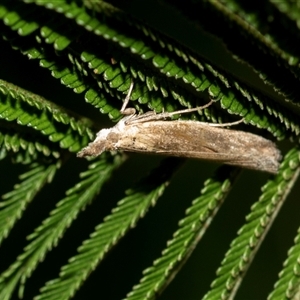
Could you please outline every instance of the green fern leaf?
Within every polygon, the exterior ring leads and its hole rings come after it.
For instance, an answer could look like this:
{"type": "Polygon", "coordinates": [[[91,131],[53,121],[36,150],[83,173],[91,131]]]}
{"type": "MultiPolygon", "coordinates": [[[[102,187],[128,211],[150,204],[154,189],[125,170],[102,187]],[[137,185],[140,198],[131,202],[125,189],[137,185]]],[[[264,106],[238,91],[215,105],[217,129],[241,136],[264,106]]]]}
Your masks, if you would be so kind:
{"type": "Polygon", "coordinates": [[[80,122],[75,122],[75,119],[71,117],[60,108],[42,98],[32,94],[4,81],[0,81],[0,90],[2,98],[2,101],[0,105],[0,117],[8,121],[12,121],[16,120],[19,125],[31,127],[45,135],[48,135],[50,140],[56,142],[60,141],[60,147],[65,148],[69,148],[70,151],[77,151],[83,147],[87,142],[89,138],[89,132],[86,126],[80,122]],[[55,125],[54,120],[64,125],[71,124],[63,130],[62,126],[55,125]],[[77,136],[73,133],[77,130],[77,136]],[[25,104],[29,104],[27,108],[25,104]]]}
{"type": "Polygon", "coordinates": [[[218,278],[213,281],[211,291],[206,294],[204,299],[216,299],[233,297],[237,290],[243,276],[252,261],[253,257],[257,250],[288,195],[294,183],[298,177],[300,169],[299,153],[298,149],[293,149],[285,156],[278,174],[273,180],[269,180],[266,185],[262,188],[263,193],[258,201],[251,207],[251,212],[246,218],[247,222],[238,232],[239,236],[231,243],[230,249],[226,254],[221,266],[217,272],[218,278]]]}
{"type": "Polygon", "coordinates": [[[4,201],[0,202],[0,242],[7,236],[17,220],[20,219],[27,205],[32,201],[35,196],[42,188],[46,183],[50,183],[59,165],[58,163],[49,165],[40,165],[35,163],[30,166],[30,170],[23,174],[19,176],[21,182],[15,185],[14,190],[3,195],[2,198],[4,201]]]}
{"type": "Polygon", "coordinates": [[[167,159],[136,187],[127,191],[128,196],[118,202],[117,207],[112,210],[112,213],[105,218],[103,223],[99,224],[88,240],[84,241],[82,245],[78,248],[78,254],[69,260],[69,264],[62,267],[59,278],[50,281],[41,289],[42,293],[34,299],[57,299],[58,296],[61,299],[69,299],[75,292],[90,273],[103,259],[105,255],[129,229],[134,227],[139,219],[144,216],[151,205],[154,206],[158,199],[163,193],[171,177],[181,163],[181,160],[167,159]]]}
{"type": "MultiPolygon", "coordinates": [[[[36,267],[38,263],[46,254],[51,248],[57,245],[58,241],[62,236],[65,231],[83,208],[92,201],[94,197],[98,194],[104,182],[108,180],[115,168],[119,166],[122,160],[119,156],[114,157],[106,156],[97,162],[93,162],[87,171],[81,174],[83,180],[67,191],[67,197],[58,202],[57,207],[51,212],[49,216],[28,238],[30,242],[25,248],[23,253],[19,255],[17,259],[0,277],[0,299],[9,299],[19,281],[23,286],[27,277],[29,277],[36,267]]],[[[22,296],[23,287],[22,285],[18,293],[22,296]]]]}
{"type": "Polygon", "coordinates": [[[143,271],[143,277],[138,285],[134,286],[132,291],[127,295],[126,299],[130,300],[137,299],[151,299],[160,294],[163,288],[165,288],[175,274],[179,271],[180,267],[186,261],[193,251],[203,235],[212,219],[212,215],[215,215],[217,211],[220,207],[229,191],[236,178],[237,170],[226,166],[218,170],[215,176],[209,179],[204,183],[204,187],[201,192],[201,196],[194,200],[192,204],[186,211],[186,217],[179,222],[179,229],[173,234],[173,239],[168,242],[167,247],[162,253],[162,257],[154,261],[153,266],[143,271]]]}
{"type": "Polygon", "coordinates": [[[289,298],[292,299],[297,299],[297,294],[299,294],[299,288],[300,284],[299,275],[299,255],[300,251],[299,246],[299,229],[298,233],[295,239],[295,245],[290,249],[288,253],[288,257],[284,263],[284,269],[280,272],[279,276],[279,280],[275,283],[275,288],[269,296],[268,300],[289,298]]]}

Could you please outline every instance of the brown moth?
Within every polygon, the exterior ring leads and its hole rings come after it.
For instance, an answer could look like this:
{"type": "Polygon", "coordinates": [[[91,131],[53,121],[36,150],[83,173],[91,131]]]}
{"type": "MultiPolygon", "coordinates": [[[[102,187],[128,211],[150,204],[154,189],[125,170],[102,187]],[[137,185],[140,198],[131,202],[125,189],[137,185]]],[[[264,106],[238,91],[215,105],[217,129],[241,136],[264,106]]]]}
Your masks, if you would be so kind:
{"type": "Polygon", "coordinates": [[[128,102],[133,85],[131,85],[129,93],[126,98],[123,106],[121,110],[124,114],[130,114],[119,121],[114,127],[107,129],[103,129],[98,132],[95,140],[77,154],[78,157],[91,156],[97,156],[105,151],[118,150],[134,152],[152,153],[165,155],[208,160],[271,173],[277,173],[281,156],[280,152],[272,141],[251,133],[241,131],[221,128],[242,122],[243,120],[237,122],[226,124],[216,124],[194,121],[173,120],[169,121],[164,120],[176,114],[192,112],[206,107],[211,105],[212,101],[204,106],[175,112],[157,114],[154,112],[150,112],[136,116],[134,109],[125,109],[128,102]]]}

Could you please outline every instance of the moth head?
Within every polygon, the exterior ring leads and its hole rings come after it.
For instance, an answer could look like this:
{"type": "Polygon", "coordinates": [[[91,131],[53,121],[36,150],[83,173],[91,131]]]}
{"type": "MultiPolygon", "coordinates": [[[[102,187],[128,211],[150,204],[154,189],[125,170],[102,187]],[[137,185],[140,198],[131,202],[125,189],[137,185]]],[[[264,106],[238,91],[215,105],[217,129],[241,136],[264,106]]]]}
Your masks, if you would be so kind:
{"type": "Polygon", "coordinates": [[[96,156],[101,155],[104,151],[109,150],[107,144],[107,137],[111,130],[109,129],[102,129],[97,133],[97,137],[96,138],[93,142],[89,143],[89,145],[81,150],[81,151],[77,153],[77,157],[96,156]]]}

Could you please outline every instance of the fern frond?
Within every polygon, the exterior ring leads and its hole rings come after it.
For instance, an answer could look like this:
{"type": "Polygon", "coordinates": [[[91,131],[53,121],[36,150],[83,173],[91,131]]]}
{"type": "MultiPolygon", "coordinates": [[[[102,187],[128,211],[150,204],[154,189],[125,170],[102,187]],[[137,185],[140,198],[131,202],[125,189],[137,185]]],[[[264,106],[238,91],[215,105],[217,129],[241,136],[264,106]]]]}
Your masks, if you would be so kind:
{"type": "Polygon", "coordinates": [[[134,286],[132,291],[127,295],[126,299],[130,300],[137,299],[151,299],[160,294],[165,287],[172,279],[179,270],[182,265],[189,257],[204,234],[212,220],[212,216],[216,214],[221,205],[229,192],[238,174],[237,169],[226,167],[219,168],[213,177],[205,181],[203,189],[201,191],[201,196],[195,199],[190,207],[186,210],[186,217],[179,222],[179,229],[173,234],[173,239],[168,242],[166,249],[163,250],[161,257],[154,261],[153,266],[143,271],[143,277],[138,285],[134,286]]]}
{"type": "Polygon", "coordinates": [[[298,178],[300,169],[299,152],[297,148],[294,148],[286,155],[282,163],[278,174],[273,180],[269,180],[262,188],[263,192],[258,201],[251,207],[251,212],[246,218],[247,223],[239,230],[237,238],[231,243],[230,250],[226,253],[225,257],[217,271],[217,279],[214,280],[211,286],[212,289],[205,295],[204,299],[212,299],[229,298],[234,296],[245,273],[252,261],[254,256],[283,204],[296,180],[298,178]]]}
{"type": "Polygon", "coordinates": [[[299,50],[295,51],[295,41],[299,39],[296,24],[290,24],[289,30],[282,30],[282,25],[283,15],[278,13],[271,3],[263,2],[264,7],[255,6],[255,9],[250,9],[243,14],[243,7],[252,5],[245,5],[240,1],[231,1],[223,2],[210,0],[212,1],[199,2],[189,1],[184,3],[169,1],[168,2],[172,7],[176,7],[180,13],[185,15],[189,20],[193,20],[198,26],[204,29],[222,39],[227,48],[232,52],[234,56],[246,62],[258,73],[262,80],[273,87],[275,91],[284,96],[284,98],[298,105],[299,85],[294,73],[290,68],[298,69],[297,64],[299,60],[299,50]],[[278,28],[283,32],[280,41],[289,41],[289,49],[284,49],[285,43],[275,44],[276,36],[271,37],[263,33],[265,30],[268,35],[273,27],[278,28]],[[260,20],[262,29],[255,29],[255,18],[260,20]],[[294,30],[290,33],[291,26],[294,30]],[[294,50],[291,54],[290,48],[294,50]],[[261,16],[264,12],[266,16],[261,16]]]}
{"type": "MultiPolygon", "coordinates": [[[[154,67],[167,78],[173,78],[181,85],[180,79],[194,88],[196,92],[201,92],[208,91],[210,97],[221,101],[222,108],[226,108],[231,114],[235,114],[245,117],[246,122],[257,126],[260,128],[266,128],[273,134],[279,138],[283,138],[283,129],[278,129],[278,120],[272,120],[266,118],[266,111],[277,119],[279,118],[288,131],[290,129],[297,134],[299,130],[298,118],[292,115],[281,107],[279,113],[279,108],[274,102],[266,96],[245,86],[245,85],[209,63],[205,60],[196,56],[188,51],[178,47],[174,42],[170,43],[168,39],[162,36],[157,34],[158,37],[153,38],[153,29],[149,35],[146,27],[141,25],[135,20],[131,20],[139,29],[143,35],[143,41],[139,41],[144,45],[138,49],[134,48],[139,44],[115,32],[103,30],[101,33],[106,38],[118,43],[124,47],[128,47],[133,54],[139,55],[145,60],[151,59],[154,67]],[[155,40],[157,44],[168,45],[159,50],[150,43],[151,38],[155,40]],[[151,54],[150,56],[143,57],[144,53],[151,54]],[[149,43],[145,44],[145,39],[149,39],[149,43]],[[231,88],[229,93],[227,88],[231,88]],[[262,118],[257,117],[261,115],[262,118]]],[[[148,70],[136,71],[139,68],[133,66],[133,61],[131,60],[131,68],[125,67],[121,60],[118,74],[114,73],[112,78],[105,78],[108,80],[112,80],[120,74],[122,69],[131,71],[132,76],[139,79],[147,84],[149,92],[155,87],[156,90],[160,90],[164,98],[171,94],[175,100],[179,100],[180,104],[187,106],[194,102],[191,98],[184,90],[174,86],[169,83],[165,86],[164,81],[155,82],[151,73],[147,74],[148,70]]],[[[96,66],[100,63],[97,58],[95,64],[90,56],[84,55],[84,61],[89,61],[89,66],[92,67],[97,75],[99,71],[96,66]]],[[[139,99],[139,103],[145,103],[146,92],[135,95],[133,92],[132,100],[139,99]]],[[[149,107],[154,110],[160,111],[164,104],[153,106],[148,102],[149,107]]],[[[107,64],[103,70],[108,70],[107,64]]],[[[211,119],[217,118],[213,114],[211,119]]],[[[111,86],[115,86],[112,82],[111,86]]]]}
{"type": "MultiPolygon", "coordinates": [[[[166,99],[161,102],[156,98],[156,105],[151,105],[153,97],[150,96],[152,90],[161,91],[163,97],[171,96],[182,105],[187,106],[193,105],[195,96],[186,93],[185,89],[162,81],[155,80],[154,74],[156,76],[163,74],[165,79],[173,78],[179,86],[182,86],[181,79],[195,89],[195,92],[208,92],[210,97],[216,100],[220,100],[222,108],[227,109],[229,113],[238,115],[244,118],[246,122],[261,128],[266,128],[275,136],[280,139],[286,137],[290,134],[284,131],[292,131],[293,135],[297,135],[300,131],[298,116],[292,116],[291,112],[279,106],[270,98],[248,87],[244,84],[205,60],[186,50],[178,47],[172,40],[172,43],[165,37],[156,33],[152,29],[150,35],[148,28],[142,25],[135,20],[132,20],[133,25],[138,28],[143,35],[143,46],[139,52],[135,47],[136,43],[127,41],[123,35],[117,35],[117,32],[103,31],[102,35],[106,38],[118,43],[124,47],[128,47],[133,54],[139,55],[146,61],[151,59],[154,67],[160,73],[147,73],[150,71],[144,68],[140,72],[138,64],[135,68],[132,58],[130,61],[131,66],[124,66],[124,62],[116,60],[116,64],[120,64],[118,73],[113,73],[112,78],[107,77],[106,79],[111,81],[110,86],[114,87],[113,80],[118,77],[122,70],[131,72],[132,76],[146,83],[148,91],[140,86],[137,94],[133,93],[132,100],[138,99],[139,103],[145,103],[148,96],[149,98],[148,105],[152,110],[161,111],[164,106],[166,99]],[[166,45],[162,49],[158,49],[152,45],[151,40],[152,38],[156,43],[166,45]],[[266,117],[266,112],[272,116],[272,118],[266,117]],[[143,58],[144,53],[152,54],[143,58]],[[278,126],[278,118],[282,126],[278,126]],[[144,41],[148,39],[148,45],[144,41]]],[[[98,66],[99,62],[98,58],[93,58],[89,55],[85,54],[82,58],[89,63],[89,67],[94,69],[94,73],[99,74],[98,66]]],[[[221,117],[214,111],[206,112],[206,117],[214,122],[221,121],[221,117]]],[[[103,70],[109,70],[106,64],[103,70]]],[[[104,63],[101,63],[101,69],[104,63]]],[[[140,42],[142,44],[142,36],[140,42]]]]}
{"type": "Polygon", "coordinates": [[[52,164],[48,165],[34,163],[30,166],[30,170],[19,176],[20,182],[14,186],[14,190],[11,191],[2,196],[3,201],[0,202],[0,245],[4,238],[6,238],[17,220],[20,219],[26,207],[33,199],[36,195],[43,187],[46,183],[50,183],[55,174],[55,173],[59,166],[59,163],[52,164]]]}
{"type": "Polygon", "coordinates": [[[102,186],[110,177],[112,173],[123,161],[120,156],[111,157],[110,155],[102,156],[100,160],[90,164],[89,169],[81,174],[82,180],[66,192],[67,197],[58,202],[56,208],[50,212],[49,216],[32,234],[28,236],[30,243],[25,247],[24,251],[10,267],[0,275],[0,299],[9,299],[18,282],[22,283],[19,292],[22,297],[23,286],[26,280],[32,273],[40,260],[42,260],[50,249],[56,246],[58,241],[62,236],[65,231],[83,208],[90,203],[99,192],[102,186]]]}
{"type": "Polygon", "coordinates": [[[90,132],[88,131],[88,127],[81,122],[70,116],[60,108],[39,96],[33,94],[20,88],[6,82],[0,80],[0,118],[10,121],[16,121],[19,125],[31,127],[45,135],[49,136],[50,141],[55,142],[59,142],[60,147],[72,151],[77,151],[87,144],[90,132]],[[62,125],[55,124],[56,122],[62,125]]]}
{"type": "MultiPolygon", "coordinates": [[[[113,8],[99,1],[99,6],[106,19],[101,21],[90,15],[80,22],[76,19],[77,23],[81,29],[87,27],[90,21],[94,21],[91,29],[99,38],[96,43],[92,38],[86,41],[84,49],[77,43],[69,43],[62,54],[67,55],[74,67],[85,76],[81,78],[66,65],[62,66],[54,56],[49,60],[45,57],[50,56],[40,49],[22,51],[33,57],[29,52],[41,53],[34,57],[40,59],[43,65],[49,67],[53,75],[69,87],[84,85],[87,101],[100,108],[102,112],[109,113],[111,117],[116,119],[120,117],[120,113],[110,104],[113,100],[105,101],[103,96],[94,96],[99,90],[94,88],[96,84],[114,99],[123,99],[123,91],[127,90],[130,82],[128,70],[135,81],[135,88],[131,98],[143,104],[147,103],[150,108],[157,111],[168,110],[174,110],[178,109],[177,100],[183,106],[195,106],[195,97],[206,98],[207,94],[216,100],[221,100],[221,107],[227,109],[229,113],[244,117],[245,122],[268,130],[279,139],[295,136],[300,130],[298,116],[285,108],[279,106],[270,98],[248,87],[246,88],[243,83],[224,72],[204,59],[179,46],[169,39],[151,30],[151,35],[148,29],[138,21],[131,17],[126,26],[120,20],[124,21],[124,15],[119,10],[115,17],[111,12],[113,8]],[[167,96],[172,96],[176,101],[170,102],[167,96]],[[102,43],[98,53],[96,50],[102,43]],[[110,52],[109,57],[106,52],[110,52]]],[[[79,7],[75,9],[74,1],[69,5],[63,2],[52,2],[48,6],[44,3],[38,3],[63,13],[70,18],[77,18],[77,14],[68,14],[69,10],[78,12],[79,7]]],[[[206,118],[220,122],[223,118],[212,108],[206,111],[206,118]]],[[[84,17],[89,12],[83,12],[84,17]]],[[[41,36],[50,34],[43,34],[43,28],[41,36]]],[[[54,52],[49,49],[47,53],[54,52]]],[[[11,38],[14,43],[16,38],[11,38]]],[[[141,110],[137,105],[137,109],[141,110]]]]}
{"type": "MultiPolygon", "coordinates": [[[[291,20],[297,24],[300,14],[300,12],[299,7],[297,2],[287,1],[278,1],[270,0],[271,3],[284,15],[290,20],[291,20]]],[[[290,25],[290,23],[282,22],[283,26],[284,25],[285,29],[290,30],[287,25],[290,25]]],[[[285,41],[286,43],[290,41],[285,41]]]]}
{"type": "Polygon", "coordinates": [[[84,241],[82,245],[78,248],[78,254],[70,259],[68,265],[61,267],[60,277],[48,282],[41,290],[42,293],[35,298],[36,300],[49,299],[68,299],[73,296],[75,292],[87,277],[103,259],[105,255],[125,234],[128,230],[134,227],[139,219],[145,215],[151,205],[154,206],[158,199],[163,193],[169,182],[170,178],[181,164],[182,160],[170,158],[163,161],[160,166],[152,171],[150,175],[145,178],[134,188],[127,191],[128,196],[119,201],[116,208],[113,209],[111,214],[106,217],[103,223],[99,224],[88,240],[84,241]]]}
{"type": "Polygon", "coordinates": [[[14,125],[10,126],[6,123],[4,124],[0,121],[0,126],[1,130],[0,135],[0,159],[3,159],[9,155],[12,159],[14,161],[18,163],[27,164],[35,161],[38,159],[50,157],[51,161],[51,156],[56,159],[60,157],[60,148],[53,145],[47,140],[37,136],[32,133],[29,134],[27,130],[22,131],[19,127],[14,125]]]}
{"type": "Polygon", "coordinates": [[[240,25],[240,27],[243,31],[248,33],[250,37],[260,43],[260,48],[272,55],[273,57],[277,57],[277,60],[285,63],[286,67],[292,67],[292,69],[298,69],[297,63],[299,60],[299,56],[292,41],[296,34],[297,28],[296,23],[288,22],[288,19],[283,16],[276,8],[277,4],[271,1],[270,2],[260,3],[260,6],[254,6],[236,1],[232,1],[228,1],[225,5],[217,2],[212,2],[212,5],[219,10],[230,19],[240,25]],[[269,14],[273,14],[273,20],[267,20],[269,14]],[[271,27],[267,35],[263,34],[266,30],[267,27],[271,27]]]}
{"type": "Polygon", "coordinates": [[[279,274],[279,278],[275,285],[274,289],[268,297],[268,300],[285,299],[297,299],[297,295],[299,295],[300,279],[299,275],[300,261],[300,230],[298,230],[298,233],[294,240],[295,244],[288,252],[288,257],[284,263],[284,267],[279,274]]]}

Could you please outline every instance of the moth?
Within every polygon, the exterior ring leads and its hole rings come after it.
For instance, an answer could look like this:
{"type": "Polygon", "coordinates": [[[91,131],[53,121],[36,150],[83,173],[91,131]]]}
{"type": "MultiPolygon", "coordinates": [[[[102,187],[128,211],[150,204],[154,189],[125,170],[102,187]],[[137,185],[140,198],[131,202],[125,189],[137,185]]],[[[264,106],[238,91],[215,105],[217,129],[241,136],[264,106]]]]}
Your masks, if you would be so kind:
{"type": "Polygon", "coordinates": [[[208,160],[255,170],[277,174],[281,155],[275,144],[271,141],[260,136],[247,132],[223,128],[229,126],[242,122],[243,120],[236,122],[225,124],[217,124],[188,120],[166,120],[174,115],[196,111],[208,107],[213,101],[201,107],[183,110],[175,112],[165,112],[158,114],[152,111],[143,114],[137,115],[134,109],[129,108],[125,109],[130,97],[133,86],[133,82],[130,87],[129,92],[120,111],[125,115],[114,127],[100,130],[97,134],[96,139],[78,153],[77,157],[93,156],[97,156],[106,151],[119,150],[133,152],[152,153],[164,155],[208,160]]]}

